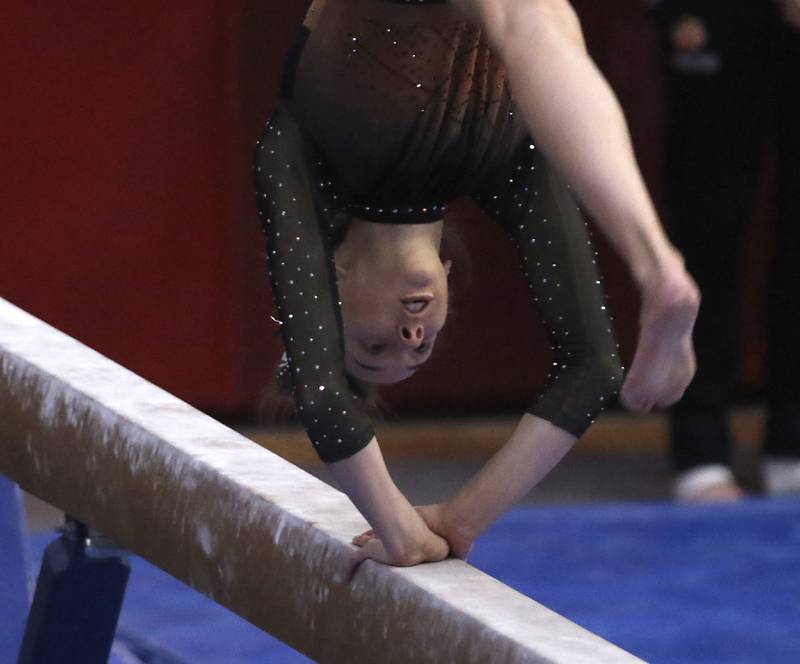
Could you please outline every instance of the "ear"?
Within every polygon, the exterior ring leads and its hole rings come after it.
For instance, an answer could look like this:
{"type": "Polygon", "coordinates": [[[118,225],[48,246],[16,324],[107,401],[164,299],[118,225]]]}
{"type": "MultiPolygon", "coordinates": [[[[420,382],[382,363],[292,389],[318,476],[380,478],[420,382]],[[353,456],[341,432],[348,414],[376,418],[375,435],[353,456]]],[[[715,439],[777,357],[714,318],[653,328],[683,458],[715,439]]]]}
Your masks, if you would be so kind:
{"type": "Polygon", "coordinates": [[[453,260],[447,260],[443,262],[443,265],[446,275],[449,276],[451,269],[453,260]]]}
{"type": "Polygon", "coordinates": [[[335,269],[337,281],[343,281],[349,275],[349,270],[343,267],[337,263],[335,265],[335,269]]]}

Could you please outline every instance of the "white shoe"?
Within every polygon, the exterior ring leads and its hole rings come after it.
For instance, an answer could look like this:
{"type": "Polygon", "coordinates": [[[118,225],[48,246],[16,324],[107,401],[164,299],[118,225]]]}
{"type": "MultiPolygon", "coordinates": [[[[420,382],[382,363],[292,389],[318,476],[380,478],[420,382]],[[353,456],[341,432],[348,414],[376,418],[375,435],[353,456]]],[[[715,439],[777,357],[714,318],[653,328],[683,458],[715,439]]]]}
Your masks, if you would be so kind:
{"type": "Polygon", "coordinates": [[[764,462],[763,466],[764,486],[767,493],[771,495],[777,495],[800,494],[800,458],[788,457],[784,458],[780,457],[767,457],[764,462]]]}
{"type": "Polygon", "coordinates": [[[673,494],[675,501],[685,503],[718,502],[736,501],[743,497],[744,493],[738,484],[730,468],[722,464],[707,464],[690,469],[679,474],[674,483],[673,494]]]}

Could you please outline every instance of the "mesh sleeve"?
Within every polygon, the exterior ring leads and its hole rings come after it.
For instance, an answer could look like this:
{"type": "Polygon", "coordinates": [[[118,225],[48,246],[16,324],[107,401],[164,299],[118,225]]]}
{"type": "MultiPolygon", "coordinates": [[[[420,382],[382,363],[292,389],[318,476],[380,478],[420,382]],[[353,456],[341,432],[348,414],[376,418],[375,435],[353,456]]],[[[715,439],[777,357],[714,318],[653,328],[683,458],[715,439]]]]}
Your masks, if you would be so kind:
{"type": "Polygon", "coordinates": [[[259,214],[267,237],[269,273],[291,374],[295,401],[299,416],[322,461],[331,462],[351,456],[367,445],[374,434],[372,426],[357,397],[351,393],[344,368],[344,345],[330,234],[326,222],[325,185],[318,176],[319,163],[311,145],[289,112],[279,104],[256,147],[255,172],[259,214]]]}
{"type": "Polygon", "coordinates": [[[531,299],[547,332],[553,352],[553,360],[547,383],[530,408],[530,412],[577,436],[581,435],[621,386],[622,369],[588,230],[572,195],[530,140],[525,141],[509,169],[474,198],[486,213],[505,228],[518,250],[531,299]]]}

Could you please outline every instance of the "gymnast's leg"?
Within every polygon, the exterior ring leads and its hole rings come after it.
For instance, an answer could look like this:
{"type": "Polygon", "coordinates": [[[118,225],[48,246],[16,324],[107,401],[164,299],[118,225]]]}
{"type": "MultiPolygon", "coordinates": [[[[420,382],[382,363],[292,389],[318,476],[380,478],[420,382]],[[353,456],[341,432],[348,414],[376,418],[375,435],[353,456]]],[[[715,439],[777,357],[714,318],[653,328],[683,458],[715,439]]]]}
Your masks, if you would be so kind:
{"type": "Polygon", "coordinates": [[[669,405],[679,399],[694,374],[695,362],[690,333],[699,307],[699,294],[678,253],[667,240],[636,165],[624,117],[612,91],[586,53],[578,21],[566,0],[453,0],[465,13],[485,27],[489,39],[507,66],[518,107],[541,148],[568,182],[627,264],[642,294],[638,348],[621,395],[624,404],[633,410],[645,412],[654,407],[669,405]]]}

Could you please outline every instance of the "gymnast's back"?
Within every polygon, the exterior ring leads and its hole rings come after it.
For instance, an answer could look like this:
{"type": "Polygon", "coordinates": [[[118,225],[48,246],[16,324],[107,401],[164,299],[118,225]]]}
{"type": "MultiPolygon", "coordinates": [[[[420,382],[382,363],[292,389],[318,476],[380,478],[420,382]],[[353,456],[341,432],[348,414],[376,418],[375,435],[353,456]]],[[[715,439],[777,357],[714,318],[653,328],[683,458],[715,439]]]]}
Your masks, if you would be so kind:
{"type": "Polygon", "coordinates": [[[470,194],[486,181],[497,163],[507,163],[527,134],[515,115],[504,66],[489,47],[481,30],[444,3],[394,2],[390,0],[317,0],[311,7],[286,60],[281,89],[282,103],[318,148],[355,216],[378,221],[397,221],[403,210],[419,219],[422,209],[441,219],[439,206],[461,195],[470,194]]]}
{"type": "Polygon", "coordinates": [[[442,220],[447,202],[470,195],[491,218],[504,228],[519,251],[523,273],[553,348],[553,365],[545,385],[527,411],[579,437],[621,382],[621,370],[586,227],[572,195],[530,139],[516,111],[503,64],[491,50],[481,29],[444,4],[395,3],[388,0],[328,0],[314,3],[286,59],[278,105],[258,145],[255,164],[259,211],[267,237],[270,275],[298,412],[312,442],[323,460],[333,462],[355,454],[374,437],[373,426],[347,382],[345,340],[335,272],[336,214],[379,223],[417,224],[442,220]]]}

